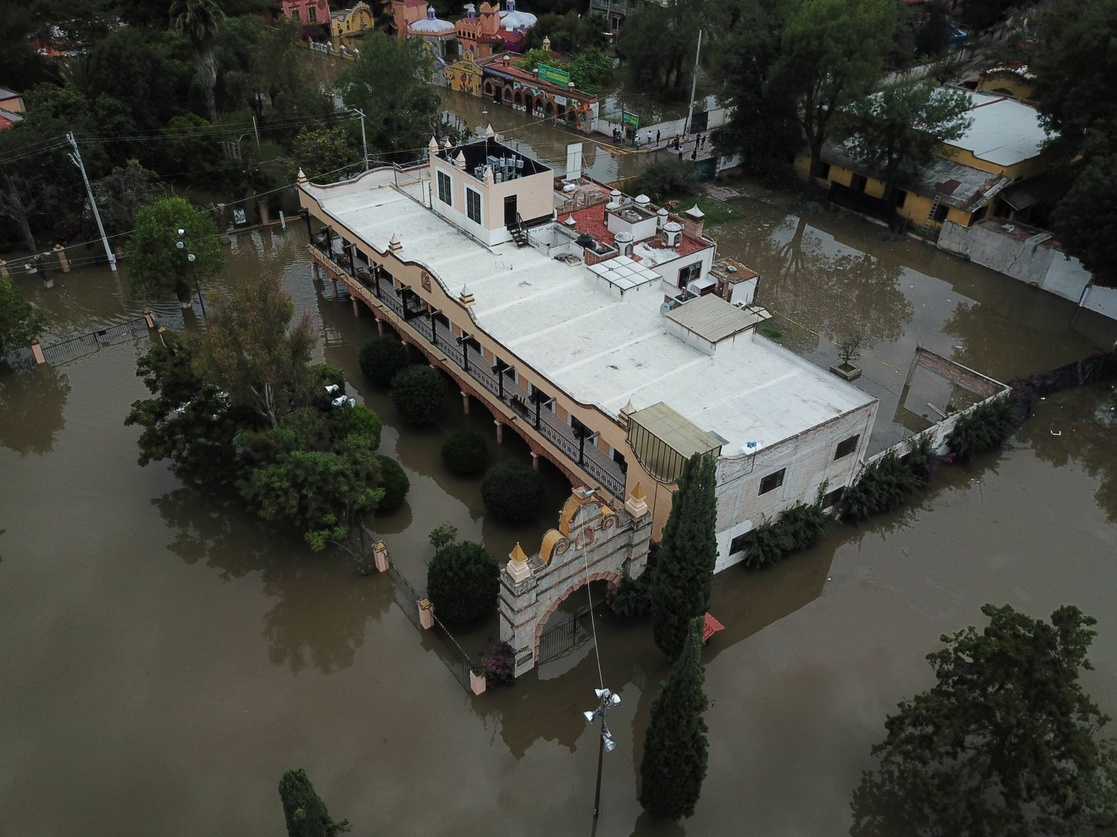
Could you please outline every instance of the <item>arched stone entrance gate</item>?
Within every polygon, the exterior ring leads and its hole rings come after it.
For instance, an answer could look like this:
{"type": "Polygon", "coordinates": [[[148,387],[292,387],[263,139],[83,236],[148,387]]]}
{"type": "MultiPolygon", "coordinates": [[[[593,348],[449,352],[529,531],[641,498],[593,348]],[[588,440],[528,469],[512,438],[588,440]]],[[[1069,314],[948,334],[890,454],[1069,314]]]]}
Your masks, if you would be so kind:
{"type": "Polygon", "coordinates": [[[623,507],[613,508],[604,497],[590,489],[576,487],[562,508],[558,528],[545,533],[539,551],[529,558],[517,544],[502,572],[499,604],[501,637],[515,649],[517,677],[533,668],[539,656],[539,639],[548,619],[563,600],[590,581],[605,580],[615,586],[626,573],[634,578],[642,574],[646,564],[653,520],[638,485],[623,507]]]}

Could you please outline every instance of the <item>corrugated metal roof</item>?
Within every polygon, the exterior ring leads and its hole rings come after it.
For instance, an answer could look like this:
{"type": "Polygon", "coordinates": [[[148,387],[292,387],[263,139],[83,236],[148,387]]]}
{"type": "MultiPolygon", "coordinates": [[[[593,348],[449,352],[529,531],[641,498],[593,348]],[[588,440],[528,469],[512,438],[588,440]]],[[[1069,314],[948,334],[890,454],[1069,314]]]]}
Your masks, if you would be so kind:
{"type": "Polygon", "coordinates": [[[668,314],[668,318],[690,331],[711,342],[716,343],[726,338],[751,328],[756,322],[756,317],[741,310],[717,296],[707,295],[690,301],[673,310],[668,314]]]}

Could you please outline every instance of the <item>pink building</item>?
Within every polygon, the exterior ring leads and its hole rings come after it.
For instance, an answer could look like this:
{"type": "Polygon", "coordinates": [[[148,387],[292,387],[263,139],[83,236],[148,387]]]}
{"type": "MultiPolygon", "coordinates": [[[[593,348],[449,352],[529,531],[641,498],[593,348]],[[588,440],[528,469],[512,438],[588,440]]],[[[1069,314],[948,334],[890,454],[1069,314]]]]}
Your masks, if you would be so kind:
{"type": "Polygon", "coordinates": [[[269,9],[266,22],[271,23],[275,18],[283,17],[301,26],[329,25],[330,17],[330,12],[328,0],[274,0],[274,5],[269,9]]]}

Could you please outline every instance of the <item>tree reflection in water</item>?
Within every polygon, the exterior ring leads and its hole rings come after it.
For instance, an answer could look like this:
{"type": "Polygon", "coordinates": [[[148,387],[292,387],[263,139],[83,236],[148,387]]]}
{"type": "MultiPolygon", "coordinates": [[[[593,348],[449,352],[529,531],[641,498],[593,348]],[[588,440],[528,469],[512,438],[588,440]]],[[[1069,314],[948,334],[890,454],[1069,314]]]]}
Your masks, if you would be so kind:
{"type": "Polygon", "coordinates": [[[263,583],[263,593],[275,603],[264,619],[263,636],[268,640],[270,661],[298,673],[310,664],[326,675],[352,666],[357,651],[362,646],[368,622],[380,620],[393,598],[390,584],[358,575],[348,556],[312,554],[301,541],[275,532],[244,511],[234,496],[205,495],[185,486],[152,500],[175,537],[168,548],[189,565],[201,564],[218,571],[223,582],[258,573],[263,583]]]}
{"type": "Polygon", "coordinates": [[[32,454],[41,455],[51,451],[57,434],[65,428],[64,411],[71,389],[66,373],[45,365],[37,368],[0,376],[0,445],[22,455],[32,454]]]}

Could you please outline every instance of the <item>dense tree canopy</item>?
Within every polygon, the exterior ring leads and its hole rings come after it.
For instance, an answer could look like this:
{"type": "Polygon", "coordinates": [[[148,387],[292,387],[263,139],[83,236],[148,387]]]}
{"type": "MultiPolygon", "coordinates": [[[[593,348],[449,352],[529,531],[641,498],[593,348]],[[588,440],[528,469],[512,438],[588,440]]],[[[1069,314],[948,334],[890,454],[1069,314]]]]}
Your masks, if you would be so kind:
{"type": "Polygon", "coordinates": [[[371,155],[376,159],[409,161],[421,157],[432,134],[438,133],[440,99],[436,89],[428,83],[432,77],[431,57],[415,39],[404,40],[376,31],[363,42],[359,59],[347,67],[338,78],[338,88],[346,104],[364,112],[366,119],[366,137],[371,155]]]}
{"type": "Polygon", "coordinates": [[[332,837],[350,831],[350,826],[347,820],[334,822],[328,812],[326,805],[317,793],[303,769],[286,771],[279,784],[279,792],[283,806],[288,837],[332,837]]]}
{"type": "Polygon", "coordinates": [[[195,289],[195,280],[203,282],[215,276],[224,268],[225,260],[213,221],[209,215],[194,208],[186,198],[174,196],[162,199],[137,212],[135,229],[125,248],[129,279],[133,293],[145,298],[161,298],[173,293],[184,307],[188,306],[195,289]],[[189,261],[189,254],[195,254],[194,262],[189,261]],[[186,231],[180,238],[179,229],[186,231]]]}
{"type": "Polygon", "coordinates": [[[405,423],[414,427],[425,427],[434,423],[441,413],[447,390],[445,381],[439,371],[429,366],[416,364],[407,367],[399,372],[391,380],[391,398],[401,418],[405,423]]]}
{"type": "Polygon", "coordinates": [[[45,321],[40,311],[24,299],[10,276],[0,276],[0,356],[15,348],[28,345],[31,340],[41,335],[45,328],[45,321]]]}
{"type": "Polygon", "coordinates": [[[1095,621],[1074,607],[1059,607],[1046,623],[1006,607],[985,606],[981,609],[990,622],[982,631],[972,627],[941,637],[945,647],[927,656],[937,680],[933,688],[900,703],[898,713],[887,718],[888,737],[872,751],[881,760],[878,772],[866,775],[853,801],[854,835],[902,834],[925,835],[1110,834],[1117,825],[1117,764],[1112,740],[1099,738],[1108,721],[1078,682],[1082,670],[1092,669],[1087,657],[1095,621]]]}
{"type": "Polygon", "coordinates": [[[388,386],[396,374],[408,366],[408,348],[396,336],[387,335],[372,338],[363,345],[358,356],[359,365],[363,374],[373,383],[382,386],[388,386]]]}
{"type": "Polygon", "coordinates": [[[497,517],[507,522],[518,523],[533,519],[538,513],[544,498],[543,482],[539,472],[520,462],[508,460],[493,466],[486,474],[482,483],[482,498],[487,510],[497,517]]]}
{"type": "Polygon", "coordinates": [[[434,605],[436,615],[445,621],[461,623],[473,621],[491,613],[495,607],[499,590],[499,565],[495,557],[481,544],[470,542],[449,542],[440,547],[428,566],[427,579],[427,595],[434,605]]]}
{"type": "Polygon", "coordinates": [[[640,769],[640,803],[650,813],[661,818],[676,819],[693,816],[707,770],[708,756],[707,726],[702,716],[709,704],[704,692],[704,671],[700,658],[704,618],[697,617],[687,623],[681,653],[652,705],[651,716],[645,736],[644,751],[640,769]]]}
{"type": "Polygon", "coordinates": [[[713,457],[696,453],[687,462],[679,478],[668,519],[663,529],[651,583],[651,611],[656,645],[672,660],[682,652],[692,618],[703,616],[709,607],[713,574],[717,556],[716,530],[715,465],[713,457]]]}

